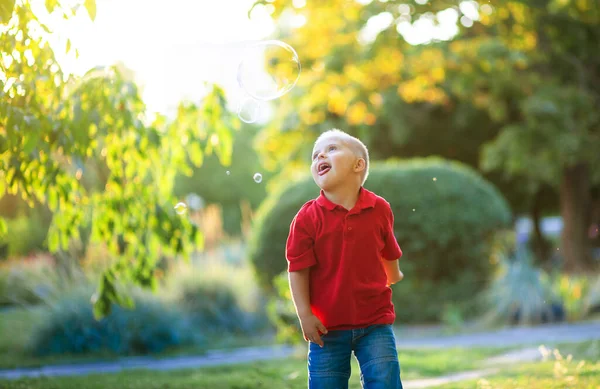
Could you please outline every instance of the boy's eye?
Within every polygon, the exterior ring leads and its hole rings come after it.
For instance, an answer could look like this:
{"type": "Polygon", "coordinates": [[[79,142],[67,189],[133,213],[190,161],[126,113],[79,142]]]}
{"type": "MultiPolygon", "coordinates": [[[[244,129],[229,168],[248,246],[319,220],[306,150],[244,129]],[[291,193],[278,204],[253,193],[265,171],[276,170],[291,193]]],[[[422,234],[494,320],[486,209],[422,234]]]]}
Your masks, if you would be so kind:
{"type": "Polygon", "coordinates": [[[335,150],[336,148],[336,146],[332,145],[330,146],[329,147],[329,151],[335,150]]]}

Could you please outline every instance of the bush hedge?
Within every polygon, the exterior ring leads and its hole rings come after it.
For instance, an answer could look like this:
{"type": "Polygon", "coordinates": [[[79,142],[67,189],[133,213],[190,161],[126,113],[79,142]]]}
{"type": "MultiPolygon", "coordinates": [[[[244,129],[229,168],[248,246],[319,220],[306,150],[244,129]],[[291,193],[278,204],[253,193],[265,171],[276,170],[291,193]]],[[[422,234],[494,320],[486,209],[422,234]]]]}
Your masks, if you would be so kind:
{"type": "Polygon", "coordinates": [[[116,306],[109,315],[99,321],[94,318],[90,301],[91,289],[76,292],[64,297],[50,309],[46,317],[35,330],[31,345],[33,353],[37,355],[45,355],[69,353],[76,354],[96,352],[106,352],[122,355],[129,355],[161,352],[168,348],[183,345],[202,344],[204,339],[198,334],[198,329],[194,327],[185,313],[171,304],[157,300],[154,296],[140,293],[134,297],[135,309],[128,309],[116,306]]]}
{"type": "Polygon", "coordinates": [[[222,263],[212,264],[204,262],[202,266],[187,266],[182,264],[177,268],[171,270],[169,281],[165,289],[171,295],[170,300],[186,312],[197,328],[207,337],[230,334],[235,335],[250,336],[258,334],[271,329],[264,307],[266,303],[263,298],[263,293],[254,282],[251,270],[242,264],[235,266],[222,263]]]}
{"type": "MultiPolygon", "coordinates": [[[[495,232],[508,226],[511,221],[511,212],[505,199],[494,186],[469,167],[459,163],[433,157],[406,161],[373,164],[365,187],[384,197],[391,205],[395,218],[394,229],[395,235],[404,253],[400,266],[406,277],[402,282],[394,286],[394,300],[399,319],[405,321],[433,321],[439,319],[446,304],[461,304],[468,309],[464,302],[472,301],[474,294],[481,290],[491,276],[493,265],[489,259],[491,247],[490,239],[495,232]]],[[[285,246],[291,220],[304,202],[317,196],[319,192],[311,177],[308,176],[268,196],[257,212],[253,232],[249,244],[249,257],[260,285],[273,291],[273,278],[286,269],[285,246]]]]}

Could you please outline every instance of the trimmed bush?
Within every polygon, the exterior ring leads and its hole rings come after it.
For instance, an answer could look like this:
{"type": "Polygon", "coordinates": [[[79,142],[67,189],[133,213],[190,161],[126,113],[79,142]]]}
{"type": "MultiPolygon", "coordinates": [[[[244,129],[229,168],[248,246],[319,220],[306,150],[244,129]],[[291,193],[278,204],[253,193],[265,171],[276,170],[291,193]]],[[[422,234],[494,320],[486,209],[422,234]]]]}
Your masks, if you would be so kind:
{"type": "MultiPolygon", "coordinates": [[[[391,205],[395,216],[394,233],[404,253],[400,264],[406,279],[394,286],[394,300],[399,320],[406,322],[429,321],[439,320],[444,306],[449,303],[462,306],[467,312],[471,307],[472,297],[483,288],[491,275],[493,266],[489,259],[491,247],[490,239],[497,231],[510,225],[511,215],[507,202],[495,187],[466,165],[437,158],[427,158],[373,165],[365,187],[384,197],[391,205]]],[[[249,256],[261,285],[272,290],[273,277],[286,270],[285,245],[291,221],[304,202],[319,195],[318,188],[309,176],[274,193],[261,205],[256,216],[253,234],[249,243],[249,256]]]]}
{"type": "Polygon", "coordinates": [[[137,294],[134,299],[135,309],[127,309],[116,306],[108,316],[98,321],[94,318],[90,299],[91,291],[74,293],[65,297],[50,309],[49,313],[35,331],[31,345],[34,353],[38,355],[73,353],[109,352],[121,355],[143,354],[160,352],[173,346],[196,344],[202,341],[195,328],[185,314],[172,305],[158,300],[150,295],[137,294]]]}

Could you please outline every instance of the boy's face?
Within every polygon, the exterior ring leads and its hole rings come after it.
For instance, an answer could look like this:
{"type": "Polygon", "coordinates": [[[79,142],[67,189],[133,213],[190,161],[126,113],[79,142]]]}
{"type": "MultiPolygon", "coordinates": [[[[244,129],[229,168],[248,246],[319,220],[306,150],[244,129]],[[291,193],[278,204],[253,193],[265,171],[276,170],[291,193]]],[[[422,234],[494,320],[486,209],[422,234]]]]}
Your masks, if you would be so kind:
{"type": "Polygon", "coordinates": [[[344,140],[336,136],[328,136],[319,140],[315,145],[313,149],[311,171],[314,180],[319,187],[326,191],[332,190],[341,184],[346,184],[352,182],[361,171],[359,159],[357,156],[344,140]]]}

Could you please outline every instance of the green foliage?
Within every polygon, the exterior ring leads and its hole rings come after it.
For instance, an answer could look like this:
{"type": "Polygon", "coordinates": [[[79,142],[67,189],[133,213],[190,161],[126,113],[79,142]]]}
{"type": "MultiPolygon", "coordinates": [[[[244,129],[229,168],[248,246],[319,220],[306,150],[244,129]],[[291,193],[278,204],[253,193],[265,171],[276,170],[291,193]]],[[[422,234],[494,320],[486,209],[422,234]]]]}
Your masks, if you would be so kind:
{"type": "MultiPolygon", "coordinates": [[[[571,274],[560,274],[551,277],[552,289],[557,296],[559,300],[563,302],[565,309],[568,321],[577,321],[582,319],[588,314],[591,307],[590,302],[590,298],[593,294],[593,287],[594,276],[571,274]]],[[[600,306],[600,301],[596,303],[600,306]]]]}
{"type": "Polygon", "coordinates": [[[298,8],[286,0],[256,1],[256,7],[270,6],[277,26],[278,37],[293,46],[302,60],[303,74],[294,90],[277,105],[273,120],[261,133],[263,150],[274,164],[286,165],[290,160],[304,161],[315,136],[332,127],[341,128],[364,140],[376,158],[438,155],[463,162],[482,170],[503,192],[516,212],[539,213],[561,211],[566,223],[577,227],[565,230],[563,252],[567,268],[590,267],[592,262],[585,254],[589,249],[585,232],[589,224],[588,200],[591,187],[600,185],[600,170],[593,167],[600,165],[600,116],[596,107],[600,106],[600,56],[597,49],[600,45],[600,9],[596,0],[566,1],[547,0],[541,1],[503,0],[471,2],[473,15],[454,2],[432,0],[407,2],[402,0],[355,2],[332,0],[314,2],[298,8]],[[442,40],[426,33],[415,34],[419,22],[446,24],[453,13],[457,15],[455,35],[442,40]],[[289,13],[303,16],[308,22],[298,27],[289,26],[289,13]],[[538,201],[541,189],[552,194],[543,202],[538,201]]]}
{"type": "MultiPolygon", "coordinates": [[[[15,5],[10,19],[0,34],[0,197],[6,192],[21,197],[32,206],[37,201],[47,205],[54,214],[47,241],[50,251],[67,250],[71,240],[79,240],[81,228],[90,230],[90,243],[105,243],[117,260],[101,279],[94,311],[98,318],[109,313],[113,302],[127,304],[131,301],[118,293],[118,284],[131,282],[150,287],[155,284],[154,271],[161,256],[187,256],[203,243],[199,229],[174,212],[173,182],[177,173],[191,174],[190,164],[201,166],[204,155],[216,154],[223,164],[230,164],[232,132],[239,122],[227,111],[223,90],[213,87],[199,106],[190,103],[180,104],[175,120],[168,122],[163,116],[147,117],[137,86],[116,66],[91,70],[82,78],[68,77],[62,72],[52,49],[45,40],[50,30],[37,19],[28,0],[15,5]],[[101,188],[83,185],[90,164],[106,168],[105,185],[101,188]]],[[[67,19],[75,13],[76,3],[71,9],[60,2],[49,1],[46,5],[53,12],[62,12],[67,19]]],[[[91,18],[95,18],[95,1],[83,2],[91,18]]]]}
{"type": "Polygon", "coordinates": [[[21,261],[18,263],[6,263],[0,266],[0,306],[5,305],[29,305],[41,303],[53,292],[57,284],[57,278],[54,273],[52,265],[49,261],[39,260],[21,261]]]}
{"type": "MultiPolygon", "coordinates": [[[[439,319],[446,303],[460,304],[466,309],[465,303],[471,301],[474,294],[481,290],[491,275],[493,267],[489,259],[491,247],[490,240],[497,231],[508,226],[510,222],[510,212],[505,201],[495,188],[471,170],[463,165],[434,158],[405,162],[373,165],[365,187],[386,198],[390,203],[395,216],[394,233],[404,253],[400,266],[406,276],[403,281],[394,286],[394,301],[399,319],[404,322],[415,322],[439,319]]],[[[304,202],[318,195],[318,189],[310,177],[284,188],[270,196],[260,208],[257,214],[254,231],[249,244],[249,256],[261,285],[271,288],[273,278],[286,269],[285,246],[291,220],[304,202]]]]}
{"type": "Polygon", "coordinates": [[[24,216],[14,219],[6,221],[7,229],[7,233],[0,240],[0,244],[6,244],[8,248],[7,256],[25,256],[37,251],[43,251],[46,247],[45,242],[48,229],[48,224],[39,213],[35,213],[29,216],[24,216]]]}
{"type": "Polygon", "coordinates": [[[192,168],[193,173],[189,176],[178,174],[174,189],[175,195],[181,198],[190,193],[194,193],[200,196],[207,203],[219,204],[222,208],[223,224],[224,230],[232,235],[238,235],[241,231],[242,214],[239,203],[246,200],[254,210],[266,196],[266,186],[273,173],[266,171],[262,165],[258,154],[253,146],[258,128],[244,124],[236,134],[233,143],[231,163],[225,167],[216,155],[210,155],[205,158],[202,165],[197,168],[192,168]],[[255,173],[261,173],[263,178],[261,183],[256,183],[253,178],[255,173]]]}
{"type": "Polygon", "coordinates": [[[255,335],[264,331],[269,325],[264,308],[264,298],[261,292],[255,285],[249,268],[237,265],[227,265],[223,263],[210,265],[205,263],[201,266],[182,266],[170,271],[165,291],[169,294],[173,302],[187,313],[200,332],[207,337],[226,334],[249,335],[255,335]]]}
{"type": "Polygon", "coordinates": [[[135,297],[135,309],[127,309],[120,307],[115,307],[110,314],[100,320],[95,320],[89,298],[89,287],[88,290],[71,292],[54,305],[35,331],[31,345],[33,352],[37,355],[45,355],[71,353],[75,354],[107,351],[116,354],[139,354],[160,352],[175,346],[195,344],[202,341],[197,330],[183,313],[174,305],[140,293],[135,297]]]}
{"type": "Polygon", "coordinates": [[[534,266],[532,253],[524,249],[517,249],[514,255],[503,256],[499,259],[500,265],[496,275],[483,296],[483,304],[487,307],[481,322],[488,323],[535,324],[559,320],[563,320],[565,315],[562,306],[560,295],[553,290],[550,278],[546,273],[534,266]]]}
{"type": "Polygon", "coordinates": [[[24,306],[29,308],[33,305],[42,305],[56,299],[73,287],[90,284],[91,274],[85,274],[77,262],[68,257],[62,258],[54,258],[49,255],[40,254],[40,255],[10,260],[0,265],[0,306],[24,306]]]}
{"type": "Polygon", "coordinates": [[[595,279],[589,288],[588,292],[584,297],[584,310],[585,314],[589,315],[596,314],[600,312],[600,276],[596,275],[595,279]]]}

